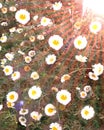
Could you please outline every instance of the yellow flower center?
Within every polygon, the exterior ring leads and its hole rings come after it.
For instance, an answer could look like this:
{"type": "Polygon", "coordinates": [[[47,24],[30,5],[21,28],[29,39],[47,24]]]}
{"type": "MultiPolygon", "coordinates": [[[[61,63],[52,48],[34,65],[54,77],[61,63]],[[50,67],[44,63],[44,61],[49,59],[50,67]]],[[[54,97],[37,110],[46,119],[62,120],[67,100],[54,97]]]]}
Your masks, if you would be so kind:
{"type": "Polygon", "coordinates": [[[96,75],[94,74],[91,75],[93,76],[91,77],[96,78],[96,75]]]}
{"type": "Polygon", "coordinates": [[[21,14],[20,17],[21,20],[25,20],[26,19],[26,15],[25,14],[21,14]]]}
{"type": "Polygon", "coordinates": [[[83,98],[85,95],[84,91],[81,95],[82,95],[83,98]]]}
{"type": "Polygon", "coordinates": [[[49,108],[48,111],[50,113],[51,113],[55,110],[53,108],[49,108]]]}
{"type": "Polygon", "coordinates": [[[56,47],[57,46],[59,45],[59,41],[58,40],[54,40],[53,43],[56,47]]]}
{"type": "Polygon", "coordinates": [[[67,98],[67,96],[65,95],[61,95],[61,97],[59,97],[63,100],[66,100],[67,98]]]}
{"type": "Polygon", "coordinates": [[[84,113],[86,116],[90,113],[89,112],[88,110],[85,110],[84,113]]]}
{"type": "Polygon", "coordinates": [[[70,76],[64,76],[64,79],[65,81],[70,79],[70,76]]]}
{"type": "Polygon", "coordinates": [[[55,59],[52,58],[50,58],[50,62],[51,62],[55,59]]]}
{"type": "Polygon", "coordinates": [[[16,73],[14,73],[13,76],[14,78],[16,75],[16,73]]]}
{"type": "Polygon", "coordinates": [[[12,103],[11,102],[7,102],[7,106],[10,107],[12,107],[12,103]]]}
{"type": "Polygon", "coordinates": [[[77,42],[79,46],[83,43],[82,42],[81,40],[77,40],[79,41],[77,42]]]}
{"type": "Polygon", "coordinates": [[[12,100],[13,100],[15,96],[13,94],[8,97],[12,100]]]}
{"type": "Polygon", "coordinates": [[[55,127],[53,127],[52,130],[57,130],[57,128],[55,127]]]}
{"type": "Polygon", "coordinates": [[[99,27],[97,25],[93,25],[92,29],[93,28],[95,30],[99,27]]]}
{"type": "Polygon", "coordinates": [[[8,73],[9,71],[8,67],[7,69],[6,67],[5,72],[8,73]]]}
{"type": "Polygon", "coordinates": [[[32,90],[32,95],[35,96],[36,95],[36,91],[34,90],[32,90]]]}
{"type": "Polygon", "coordinates": [[[45,19],[44,17],[43,22],[46,23],[47,21],[46,17],[45,19]]]}
{"type": "Polygon", "coordinates": [[[37,116],[35,114],[33,117],[34,120],[37,120],[37,116]]]}
{"type": "Polygon", "coordinates": [[[101,68],[98,69],[99,73],[103,70],[101,68]]]}

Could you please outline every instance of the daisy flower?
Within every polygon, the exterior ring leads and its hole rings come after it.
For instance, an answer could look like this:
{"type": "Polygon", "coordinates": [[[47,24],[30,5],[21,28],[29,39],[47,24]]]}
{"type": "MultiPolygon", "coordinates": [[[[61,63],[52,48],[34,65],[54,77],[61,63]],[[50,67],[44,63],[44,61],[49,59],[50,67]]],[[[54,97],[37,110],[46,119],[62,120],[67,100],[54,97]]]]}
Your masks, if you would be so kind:
{"type": "Polygon", "coordinates": [[[29,56],[25,56],[25,61],[26,63],[30,63],[32,60],[33,59],[29,56]]]}
{"type": "Polygon", "coordinates": [[[84,91],[88,93],[89,92],[91,91],[91,86],[90,85],[86,85],[85,87],[84,85],[84,91]]]}
{"type": "Polygon", "coordinates": [[[40,40],[44,40],[44,35],[37,35],[37,39],[40,40]]]}
{"type": "Polygon", "coordinates": [[[33,42],[35,41],[35,36],[30,36],[29,39],[32,43],[33,42]]]}
{"type": "Polygon", "coordinates": [[[62,8],[62,4],[59,0],[59,2],[55,2],[52,6],[53,10],[57,11],[61,9],[62,8]]]}
{"type": "Polygon", "coordinates": [[[9,29],[9,32],[12,33],[16,31],[16,27],[13,27],[9,29]]]}
{"type": "Polygon", "coordinates": [[[39,74],[36,72],[32,72],[30,76],[33,80],[35,80],[39,79],[39,74]]]}
{"type": "Polygon", "coordinates": [[[5,56],[9,61],[12,61],[14,58],[14,54],[12,53],[6,53],[5,56]]]}
{"type": "Polygon", "coordinates": [[[3,7],[2,3],[0,3],[0,9],[3,7]]]}
{"type": "Polygon", "coordinates": [[[7,35],[6,37],[3,33],[1,38],[0,36],[0,42],[5,43],[7,40],[7,35]]]}
{"type": "Polygon", "coordinates": [[[77,61],[82,62],[87,62],[87,57],[85,56],[80,55],[76,55],[75,58],[77,61]]]}
{"type": "Polygon", "coordinates": [[[31,118],[35,120],[36,121],[40,121],[40,120],[42,116],[42,114],[38,112],[34,111],[30,113],[31,118]]]}
{"type": "Polygon", "coordinates": [[[20,77],[20,72],[18,71],[16,71],[12,73],[11,77],[13,81],[18,80],[20,77]]]}
{"type": "Polygon", "coordinates": [[[51,23],[51,19],[44,17],[42,17],[40,22],[42,26],[47,26],[51,23]]]}
{"type": "Polygon", "coordinates": [[[52,104],[48,104],[46,105],[44,110],[46,115],[48,116],[52,116],[56,114],[56,107],[52,104]]]}
{"type": "Polygon", "coordinates": [[[86,106],[81,110],[81,114],[82,118],[86,119],[87,120],[88,120],[94,117],[95,113],[94,108],[91,106],[86,106]]]}
{"type": "Polygon", "coordinates": [[[15,14],[15,18],[17,21],[18,22],[24,25],[28,23],[30,19],[30,14],[27,10],[23,9],[18,10],[15,14]]]}
{"type": "Polygon", "coordinates": [[[51,123],[49,126],[50,130],[62,130],[62,128],[60,124],[56,122],[55,123],[51,123]]]}
{"type": "Polygon", "coordinates": [[[2,50],[2,46],[0,46],[0,52],[2,50]]]}
{"type": "Polygon", "coordinates": [[[70,80],[70,75],[68,74],[64,74],[61,78],[61,83],[63,83],[68,80],[70,80]]]}
{"type": "Polygon", "coordinates": [[[24,116],[24,115],[28,114],[29,110],[27,109],[25,109],[21,108],[19,112],[19,114],[24,116]]]}
{"type": "Polygon", "coordinates": [[[35,100],[41,97],[42,93],[42,91],[40,87],[36,86],[33,86],[29,89],[28,94],[30,98],[35,100]]]}
{"type": "Polygon", "coordinates": [[[63,105],[67,105],[71,100],[71,93],[66,90],[61,90],[57,92],[56,97],[57,101],[63,105]]]}
{"type": "Polygon", "coordinates": [[[36,21],[37,20],[39,16],[38,15],[34,15],[36,16],[33,16],[33,20],[36,21]]]}
{"type": "Polygon", "coordinates": [[[84,49],[87,45],[87,41],[86,38],[80,35],[81,36],[76,37],[74,41],[74,46],[75,48],[80,50],[84,49]]]}
{"type": "Polygon", "coordinates": [[[8,11],[9,10],[5,7],[2,7],[1,10],[3,14],[6,14],[8,11]]]}
{"type": "Polygon", "coordinates": [[[36,53],[34,50],[30,50],[28,53],[28,56],[33,57],[37,54],[36,53]]]}
{"type": "Polygon", "coordinates": [[[6,65],[6,67],[5,65],[3,70],[6,76],[11,75],[13,72],[13,67],[9,65],[6,65]]]}
{"type": "Polygon", "coordinates": [[[87,93],[85,91],[81,91],[80,93],[80,97],[83,98],[83,99],[87,97],[87,93]]]}
{"type": "Polygon", "coordinates": [[[1,103],[0,106],[0,112],[3,108],[3,105],[1,103]]]}
{"type": "Polygon", "coordinates": [[[63,38],[58,35],[54,35],[50,37],[48,41],[50,47],[56,50],[62,49],[61,48],[63,45],[63,38]]]}
{"type": "Polygon", "coordinates": [[[14,6],[10,6],[12,7],[9,7],[9,11],[14,12],[18,9],[14,6]]]}
{"type": "Polygon", "coordinates": [[[95,22],[91,22],[89,26],[90,32],[94,33],[95,34],[96,34],[101,30],[102,26],[100,22],[98,21],[93,21],[95,22]]]}
{"type": "Polygon", "coordinates": [[[18,120],[19,120],[20,124],[26,127],[26,123],[27,121],[25,117],[21,116],[20,116],[18,120]]]}
{"type": "Polygon", "coordinates": [[[49,65],[54,64],[56,60],[56,55],[54,54],[49,54],[45,59],[46,63],[49,65]]]}
{"type": "Polygon", "coordinates": [[[94,68],[92,69],[95,75],[96,74],[98,76],[102,74],[103,74],[104,68],[104,66],[100,63],[96,64],[91,66],[94,68]]]}
{"type": "Polygon", "coordinates": [[[12,92],[9,92],[6,96],[7,101],[12,103],[17,101],[18,99],[18,93],[14,91],[10,91],[12,92]]]}
{"type": "Polygon", "coordinates": [[[13,108],[15,105],[15,103],[13,102],[8,102],[6,103],[8,108],[13,108]]]}
{"type": "Polygon", "coordinates": [[[99,78],[95,73],[91,72],[89,72],[88,75],[90,79],[95,80],[95,81],[99,79],[99,78]]]}

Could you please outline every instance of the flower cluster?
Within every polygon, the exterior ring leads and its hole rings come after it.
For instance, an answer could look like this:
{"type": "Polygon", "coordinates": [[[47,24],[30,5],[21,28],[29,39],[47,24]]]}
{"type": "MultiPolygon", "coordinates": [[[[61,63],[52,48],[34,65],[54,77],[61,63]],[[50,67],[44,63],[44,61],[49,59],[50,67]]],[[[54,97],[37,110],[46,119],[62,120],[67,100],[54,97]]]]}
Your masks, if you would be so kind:
{"type": "MultiPolygon", "coordinates": [[[[80,120],[79,118],[86,120],[92,119],[96,114],[96,107],[94,107],[92,100],[86,104],[86,101],[93,98],[93,94],[98,93],[95,91],[97,81],[102,79],[104,72],[103,53],[104,51],[101,50],[104,46],[101,41],[103,38],[103,32],[102,30],[103,26],[100,20],[95,18],[89,21],[81,17],[81,21],[78,17],[73,17],[73,12],[77,13],[73,7],[73,2],[61,1],[54,2],[48,1],[41,1],[35,0],[28,2],[21,1],[19,4],[16,0],[14,3],[7,1],[0,3],[0,12],[1,14],[0,25],[3,30],[0,36],[0,88],[3,89],[6,84],[8,89],[3,94],[1,89],[0,96],[3,95],[0,99],[0,111],[7,110],[7,111],[16,110],[16,122],[19,122],[24,127],[28,128],[33,125],[36,129],[39,124],[42,129],[58,130],[67,129],[67,125],[65,125],[70,119],[66,120],[67,116],[63,114],[65,114],[71,110],[74,120],[74,115],[77,115],[77,119],[80,120]],[[44,128],[44,121],[45,117],[48,120],[44,128]],[[81,104],[76,103],[76,99],[79,103],[81,104]],[[95,89],[93,86],[94,83],[95,89]]],[[[98,96],[94,98],[94,102],[95,101],[98,96]]]]}

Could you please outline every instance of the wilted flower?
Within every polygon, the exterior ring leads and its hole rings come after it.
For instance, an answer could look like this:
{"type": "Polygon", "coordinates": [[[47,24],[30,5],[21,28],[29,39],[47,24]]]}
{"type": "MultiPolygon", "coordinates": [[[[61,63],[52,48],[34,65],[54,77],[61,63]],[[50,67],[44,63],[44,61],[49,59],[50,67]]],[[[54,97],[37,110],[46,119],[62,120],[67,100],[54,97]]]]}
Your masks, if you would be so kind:
{"type": "Polygon", "coordinates": [[[37,39],[40,40],[44,40],[44,35],[37,35],[37,39]]]}
{"type": "Polygon", "coordinates": [[[3,22],[2,21],[1,26],[8,26],[8,22],[3,22]]]}
{"type": "Polygon", "coordinates": [[[61,9],[62,8],[62,4],[59,0],[59,2],[55,2],[52,6],[53,10],[55,10],[56,11],[61,9]]]}
{"type": "Polygon", "coordinates": [[[29,39],[32,43],[33,42],[35,41],[35,36],[30,36],[29,39]]]}
{"type": "Polygon", "coordinates": [[[38,15],[34,15],[36,16],[33,16],[33,20],[36,21],[38,19],[38,15]]]}
{"type": "Polygon", "coordinates": [[[64,74],[61,78],[61,82],[64,83],[66,81],[70,80],[70,75],[68,74],[64,74]]]}
{"type": "Polygon", "coordinates": [[[21,108],[19,112],[20,115],[24,115],[28,114],[29,110],[27,109],[21,108]]]}
{"type": "Polygon", "coordinates": [[[35,120],[35,121],[39,121],[41,119],[42,115],[41,113],[34,111],[30,113],[31,118],[35,120]]]}
{"type": "Polygon", "coordinates": [[[100,63],[96,64],[91,66],[94,68],[92,69],[95,75],[96,74],[98,76],[102,74],[103,74],[104,70],[104,66],[100,63]]]}
{"type": "Polygon", "coordinates": [[[76,55],[75,58],[77,61],[82,62],[87,62],[87,57],[85,56],[80,55],[76,55]]]}
{"type": "Polygon", "coordinates": [[[99,78],[95,73],[91,72],[89,72],[88,75],[90,79],[95,80],[95,81],[99,79],[99,78]]]}
{"type": "Polygon", "coordinates": [[[8,10],[6,7],[2,7],[1,10],[3,14],[6,14],[8,10]]]}
{"type": "Polygon", "coordinates": [[[19,120],[20,124],[26,127],[26,123],[27,121],[25,117],[21,116],[20,115],[19,120]]]}
{"type": "Polygon", "coordinates": [[[14,12],[18,9],[14,6],[10,6],[12,7],[9,7],[9,10],[12,12],[14,12]]]}
{"type": "Polygon", "coordinates": [[[5,56],[9,61],[12,61],[14,58],[14,54],[12,53],[6,53],[5,56]]]}

